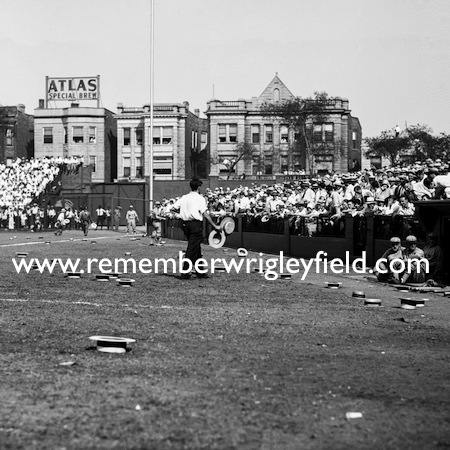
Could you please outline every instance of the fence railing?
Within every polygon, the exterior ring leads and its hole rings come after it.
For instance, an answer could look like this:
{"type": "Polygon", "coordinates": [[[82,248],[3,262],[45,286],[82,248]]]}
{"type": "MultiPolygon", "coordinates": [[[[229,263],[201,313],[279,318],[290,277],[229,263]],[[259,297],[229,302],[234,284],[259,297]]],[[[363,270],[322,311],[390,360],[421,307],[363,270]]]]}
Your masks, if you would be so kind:
{"type": "Polygon", "coordinates": [[[425,231],[418,218],[414,216],[398,216],[374,216],[374,235],[375,239],[389,239],[393,236],[399,237],[403,240],[409,235],[415,235],[418,240],[426,241],[425,231]]]}
{"type": "MultiPolygon", "coordinates": [[[[260,217],[247,217],[241,214],[234,218],[236,225],[234,233],[227,237],[226,246],[234,248],[243,247],[257,251],[272,253],[283,251],[285,255],[290,255],[295,257],[314,258],[319,250],[327,251],[329,259],[333,258],[360,257],[365,252],[367,265],[373,265],[389,246],[389,239],[393,236],[392,231],[402,231],[397,234],[403,241],[408,234],[415,234],[420,242],[423,242],[424,231],[418,219],[405,216],[387,217],[381,216],[346,216],[336,221],[326,217],[318,217],[313,220],[305,218],[292,220],[293,218],[281,219],[271,218],[263,223],[260,217]],[[384,228],[388,222],[390,229],[384,228]]],[[[178,219],[170,219],[163,222],[163,235],[168,238],[184,240],[184,235],[181,227],[182,222],[178,219]]],[[[204,230],[205,241],[212,228],[206,223],[204,230]]]]}

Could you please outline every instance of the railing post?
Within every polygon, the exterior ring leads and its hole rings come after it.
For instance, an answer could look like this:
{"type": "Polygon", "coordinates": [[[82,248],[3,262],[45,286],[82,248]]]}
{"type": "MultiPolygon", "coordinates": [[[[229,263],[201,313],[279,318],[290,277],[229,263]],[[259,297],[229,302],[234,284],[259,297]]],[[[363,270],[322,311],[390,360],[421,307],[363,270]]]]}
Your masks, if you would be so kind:
{"type": "Polygon", "coordinates": [[[352,216],[348,215],[346,216],[345,217],[345,237],[347,252],[348,250],[351,260],[355,256],[354,253],[354,220],[352,216]]]}
{"type": "Polygon", "coordinates": [[[243,216],[240,214],[237,215],[238,223],[238,232],[239,240],[238,238],[239,246],[241,249],[243,246],[244,241],[243,236],[243,216]]]}
{"type": "Polygon", "coordinates": [[[290,234],[289,219],[284,219],[284,248],[283,250],[285,255],[289,255],[291,254],[290,249],[290,234]]]}
{"type": "Polygon", "coordinates": [[[371,266],[375,263],[374,258],[374,216],[369,214],[366,218],[366,244],[365,248],[366,252],[366,264],[371,266]]]}

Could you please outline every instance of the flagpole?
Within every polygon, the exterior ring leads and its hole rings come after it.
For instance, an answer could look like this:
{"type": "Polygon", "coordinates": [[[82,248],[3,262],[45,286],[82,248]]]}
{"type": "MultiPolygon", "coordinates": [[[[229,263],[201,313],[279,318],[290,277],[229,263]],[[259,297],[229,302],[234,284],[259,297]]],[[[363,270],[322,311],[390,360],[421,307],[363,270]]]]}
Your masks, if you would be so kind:
{"type": "Polygon", "coordinates": [[[150,20],[151,24],[150,45],[150,53],[151,51],[150,60],[150,119],[149,142],[149,206],[150,210],[152,209],[153,197],[154,193],[153,178],[153,128],[154,114],[153,110],[154,100],[154,0],[151,0],[151,9],[150,20]]]}

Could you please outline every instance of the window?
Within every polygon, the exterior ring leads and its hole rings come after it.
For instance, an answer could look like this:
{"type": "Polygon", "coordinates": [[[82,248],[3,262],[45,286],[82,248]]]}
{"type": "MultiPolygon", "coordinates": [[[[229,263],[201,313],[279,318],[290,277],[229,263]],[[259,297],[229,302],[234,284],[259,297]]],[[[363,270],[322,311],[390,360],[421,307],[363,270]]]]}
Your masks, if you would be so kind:
{"type": "Polygon", "coordinates": [[[131,173],[131,158],[129,157],[123,157],[123,176],[126,177],[130,177],[131,173]]]}
{"type": "Polygon", "coordinates": [[[68,128],[66,127],[64,127],[64,144],[68,144],[68,128]]]}
{"type": "Polygon", "coordinates": [[[142,157],[136,157],[136,178],[143,178],[143,170],[142,157]]]}
{"type": "Polygon", "coordinates": [[[370,157],[370,165],[375,167],[376,169],[380,169],[382,166],[382,162],[381,157],[377,156],[378,157],[370,157]]]}
{"type": "Polygon", "coordinates": [[[53,144],[53,129],[51,128],[44,127],[44,132],[43,143],[46,144],[53,144]]]}
{"type": "Polygon", "coordinates": [[[124,128],[123,131],[123,145],[125,146],[129,146],[131,143],[131,128],[124,128]]]}
{"type": "Polygon", "coordinates": [[[142,128],[138,128],[135,130],[136,144],[137,145],[141,146],[143,143],[143,130],[142,128]]]}
{"type": "Polygon", "coordinates": [[[352,131],[352,147],[353,149],[357,149],[357,133],[356,131],[352,131]]]}
{"type": "Polygon", "coordinates": [[[313,141],[316,142],[332,142],[334,139],[334,133],[333,124],[331,123],[327,123],[323,124],[314,124],[313,127],[313,141]]]}
{"type": "Polygon", "coordinates": [[[201,134],[201,150],[204,150],[206,148],[207,144],[207,133],[202,131],[201,134]]]}
{"type": "Polygon", "coordinates": [[[313,141],[315,142],[322,141],[322,125],[316,125],[316,123],[313,127],[313,141]]]}
{"type": "Polygon", "coordinates": [[[325,141],[330,142],[332,142],[334,139],[333,124],[324,124],[324,133],[325,141]]]}
{"type": "Polygon", "coordinates": [[[229,125],[229,142],[237,142],[237,125],[235,124],[231,125],[229,125]]]}
{"type": "Polygon", "coordinates": [[[288,157],[283,155],[280,158],[280,162],[281,172],[284,173],[288,171],[289,169],[288,161],[288,157]]]}
{"type": "Polygon", "coordinates": [[[284,125],[283,124],[280,128],[280,143],[288,143],[289,141],[288,127],[284,125]]]}
{"type": "Polygon", "coordinates": [[[273,101],[275,102],[279,102],[280,98],[280,92],[278,88],[275,88],[273,91],[273,101]]]}
{"type": "Polygon", "coordinates": [[[172,171],[172,169],[170,168],[155,168],[153,171],[154,174],[161,175],[171,175],[172,171]]]}
{"type": "Polygon", "coordinates": [[[11,129],[7,129],[6,134],[6,145],[8,146],[12,146],[13,144],[13,133],[11,129]]]}
{"type": "Polygon", "coordinates": [[[197,131],[193,130],[191,132],[191,148],[195,150],[197,149],[197,131]]]}
{"type": "Polygon", "coordinates": [[[264,160],[264,166],[265,174],[267,175],[271,175],[272,173],[272,157],[270,156],[266,156],[264,160]]]}
{"type": "Polygon", "coordinates": [[[252,143],[259,143],[260,141],[260,125],[256,124],[255,124],[251,126],[252,139],[252,143]]]}
{"type": "Polygon", "coordinates": [[[92,168],[92,173],[95,173],[96,171],[96,161],[97,157],[95,156],[89,156],[89,164],[92,168]]]}
{"type": "Polygon", "coordinates": [[[219,131],[218,142],[222,143],[231,142],[237,142],[237,124],[219,124],[219,131]]]}
{"type": "Polygon", "coordinates": [[[261,164],[261,160],[260,156],[253,156],[252,159],[252,175],[262,175],[261,164]]]}
{"type": "Polygon", "coordinates": [[[96,127],[90,126],[89,129],[89,134],[88,141],[91,145],[92,144],[96,143],[96,127]]]}
{"type": "Polygon", "coordinates": [[[273,141],[273,125],[265,125],[265,143],[272,143],[273,141]]]}
{"type": "Polygon", "coordinates": [[[172,143],[173,133],[173,127],[162,127],[163,134],[162,143],[163,145],[167,145],[172,143]]]}
{"type": "Polygon", "coordinates": [[[222,143],[226,142],[227,141],[226,130],[226,125],[219,125],[219,142],[222,143]]]}
{"type": "Polygon", "coordinates": [[[154,127],[153,130],[153,145],[160,145],[161,143],[161,134],[160,127],[154,127]]]}
{"type": "Polygon", "coordinates": [[[72,132],[73,130],[73,142],[76,143],[84,143],[83,128],[82,126],[74,126],[72,132]]]}
{"type": "Polygon", "coordinates": [[[156,145],[168,145],[172,143],[173,135],[173,127],[154,127],[153,130],[153,144],[156,145]]]}
{"type": "Polygon", "coordinates": [[[166,176],[172,175],[172,171],[173,161],[171,157],[165,156],[154,156],[153,174],[156,175],[166,176]]]}

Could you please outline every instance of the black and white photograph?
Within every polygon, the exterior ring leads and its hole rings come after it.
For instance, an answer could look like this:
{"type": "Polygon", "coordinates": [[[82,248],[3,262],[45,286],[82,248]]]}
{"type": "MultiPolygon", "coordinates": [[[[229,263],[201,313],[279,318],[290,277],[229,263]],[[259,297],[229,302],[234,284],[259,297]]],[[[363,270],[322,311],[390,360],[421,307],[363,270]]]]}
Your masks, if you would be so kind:
{"type": "Polygon", "coordinates": [[[1,0],[0,25],[0,450],[450,450],[450,3],[446,0],[89,0],[1,0]]]}

